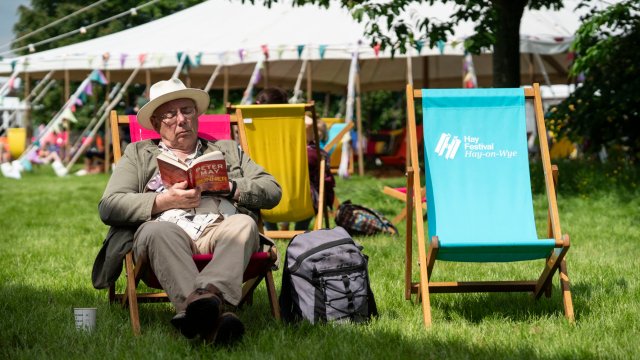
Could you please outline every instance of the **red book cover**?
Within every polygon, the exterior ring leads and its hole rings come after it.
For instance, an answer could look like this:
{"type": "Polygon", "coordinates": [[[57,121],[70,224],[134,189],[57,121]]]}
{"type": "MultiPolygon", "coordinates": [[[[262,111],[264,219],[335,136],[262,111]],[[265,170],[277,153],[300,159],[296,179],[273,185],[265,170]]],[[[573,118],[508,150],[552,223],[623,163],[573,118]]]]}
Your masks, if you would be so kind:
{"type": "Polygon", "coordinates": [[[204,192],[222,194],[230,192],[229,181],[224,158],[220,151],[215,151],[199,157],[192,162],[191,166],[187,166],[179,161],[175,160],[164,154],[160,154],[157,158],[158,166],[162,181],[165,186],[169,187],[178,182],[187,181],[189,189],[198,187],[204,192]]]}

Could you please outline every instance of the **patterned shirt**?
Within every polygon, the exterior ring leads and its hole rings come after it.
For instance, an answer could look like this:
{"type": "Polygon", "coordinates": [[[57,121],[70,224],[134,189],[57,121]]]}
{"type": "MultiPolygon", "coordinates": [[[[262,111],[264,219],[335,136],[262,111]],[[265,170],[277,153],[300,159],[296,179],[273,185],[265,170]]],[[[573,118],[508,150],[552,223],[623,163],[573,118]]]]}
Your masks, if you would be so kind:
{"type": "MultiPolygon", "coordinates": [[[[197,240],[207,226],[216,222],[219,218],[223,219],[234,214],[238,211],[233,204],[225,198],[214,196],[202,196],[199,207],[187,209],[169,209],[159,214],[155,217],[155,221],[165,221],[172,222],[178,225],[189,235],[192,240],[197,240]]],[[[162,153],[189,166],[196,158],[202,155],[202,147],[199,141],[197,144],[196,150],[183,161],[179,160],[177,156],[164,144],[161,141],[158,146],[162,153]]],[[[156,172],[146,185],[146,191],[161,193],[167,191],[162,182],[159,172],[156,172]]]]}

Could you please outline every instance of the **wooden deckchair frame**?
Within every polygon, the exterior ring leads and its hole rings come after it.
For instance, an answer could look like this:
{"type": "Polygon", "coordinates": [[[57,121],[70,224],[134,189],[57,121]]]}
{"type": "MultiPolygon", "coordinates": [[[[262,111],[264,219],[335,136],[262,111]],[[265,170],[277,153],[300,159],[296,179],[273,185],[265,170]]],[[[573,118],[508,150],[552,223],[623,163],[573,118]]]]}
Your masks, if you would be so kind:
{"type": "Polygon", "coordinates": [[[410,84],[406,86],[407,108],[407,124],[410,140],[410,153],[407,159],[407,206],[405,254],[405,298],[409,300],[412,293],[416,293],[422,302],[423,322],[427,328],[431,325],[430,293],[495,292],[531,292],[535,299],[539,299],[544,293],[548,298],[551,294],[552,278],[556,271],[559,271],[560,285],[565,316],[572,324],[575,320],[565,256],[570,246],[569,236],[561,232],[556,196],[557,166],[551,166],[539,84],[534,82],[533,87],[524,88],[525,98],[533,100],[548,202],[548,237],[555,239],[555,248],[560,250],[558,254],[553,250],[546,260],[543,271],[537,280],[527,281],[430,282],[430,279],[438,251],[438,240],[436,235],[431,241],[427,253],[421,203],[420,170],[418,155],[414,98],[422,98],[422,90],[414,90],[410,84]],[[415,216],[419,262],[419,282],[412,282],[412,233],[415,211],[415,216]]]}
{"type": "MultiPolygon", "coordinates": [[[[141,266],[136,267],[133,258],[133,251],[129,251],[126,255],[124,261],[126,281],[126,286],[123,293],[116,293],[115,283],[109,287],[108,294],[110,303],[120,302],[122,306],[129,307],[131,325],[134,335],[140,335],[140,327],[138,303],[169,302],[166,292],[162,291],[146,293],[138,293],[136,290],[141,278],[141,266]]],[[[242,306],[245,303],[251,303],[253,292],[264,278],[271,312],[276,320],[280,321],[280,310],[272,272],[269,268],[264,274],[243,283],[242,294],[238,307],[242,306]]],[[[129,115],[118,115],[116,111],[111,111],[110,116],[110,124],[112,139],[114,162],[115,165],[120,159],[122,155],[119,131],[119,125],[129,124],[129,115]]],[[[277,259],[277,251],[274,245],[270,251],[271,259],[275,262],[277,259]]],[[[232,126],[238,124],[236,117],[232,115],[230,121],[232,126]]],[[[262,232],[261,222],[259,223],[260,231],[262,232]]]]}
{"type": "MultiPolygon", "coordinates": [[[[317,158],[320,160],[318,166],[319,180],[318,203],[318,211],[315,215],[313,230],[317,230],[321,228],[323,219],[326,227],[329,227],[328,213],[326,208],[327,206],[325,199],[325,166],[326,160],[321,154],[319,148],[317,148],[317,158]]],[[[237,121],[239,137],[243,148],[247,154],[251,157],[250,150],[247,142],[246,131],[244,121],[240,121],[243,117],[241,108],[233,105],[227,105],[227,112],[231,114],[235,113],[237,121]]],[[[272,231],[266,230],[265,235],[272,238],[288,239],[305,232],[300,230],[280,230],[272,231]]],[[[312,115],[313,125],[313,131],[315,143],[319,145],[317,119],[314,102],[312,102],[305,105],[304,112],[310,111],[312,115]]],[[[272,107],[277,104],[263,105],[272,107]]]]}
{"type": "MultiPolygon", "coordinates": [[[[407,215],[408,207],[406,204],[407,200],[407,193],[400,191],[396,188],[393,188],[388,186],[384,186],[382,192],[386,195],[399,200],[405,202],[405,205],[398,215],[391,220],[392,224],[397,225],[405,219],[407,215]]],[[[427,189],[423,188],[421,190],[421,197],[424,198],[427,189]]],[[[421,198],[422,207],[425,212],[427,208],[425,201],[424,203],[421,198]]]]}

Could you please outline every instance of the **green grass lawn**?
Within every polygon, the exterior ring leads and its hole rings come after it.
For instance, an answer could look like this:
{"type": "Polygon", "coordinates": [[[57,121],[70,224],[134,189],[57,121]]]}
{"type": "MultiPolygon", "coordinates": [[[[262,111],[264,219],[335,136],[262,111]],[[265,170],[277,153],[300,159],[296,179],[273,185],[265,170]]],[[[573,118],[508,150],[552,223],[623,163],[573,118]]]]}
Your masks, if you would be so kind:
{"type": "MultiPolygon", "coordinates": [[[[141,304],[142,337],[132,337],[127,309],[108,304],[106,291],[94,290],[90,280],[91,267],[107,229],[98,219],[97,204],[108,179],[107,175],[58,178],[47,168],[42,168],[18,181],[0,177],[0,359],[69,358],[93,359],[112,358],[278,358],[303,359],[382,358],[637,358],[640,354],[638,335],[640,331],[640,200],[636,175],[615,181],[604,172],[592,171],[586,175],[575,169],[568,174],[561,169],[561,181],[575,175],[583,178],[566,182],[574,185],[565,192],[560,185],[559,204],[563,232],[570,234],[572,246],[567,258],[576,316],[575,327],[564,318],[556,276],[553,296],[535,301],[527,294],[436,294],[431,297],[433,325],[430,329],[423,328],[421,308],[415,301],[405,301],[403,295],[404,237],[379,236],[357,239],[370,257],[370,271],[380,315],[368,325],[284,325],[271,319],[263,284],[257,290],[254,303],[239,312],[248,329],[244,340],[233,349],[215,349],[203,343],[182,338],[168,323],[173,314],[170,304],[141,304]],[[97,327],[91,334],[74,328],[73,307],[97,307],[97,327]],[[597,184],[598,191],[588,184],[597,184]]],[[[510,264],[481,264],[437,263],[433,280],[536,279],[542,267],[542,261],[510,264]]],[[[403,185],[404,178],[356,177],[338,181],[337,193],[340,198],[377,209],[391,218],[403,207],[400,202],[381,194],[382,185],[403,185]]],[[[534,199],[536,215],[544,220],[546,199],[537,190],[534,199]]],[[[284,255],[287,242],[278,241],[279,252],[284,255]]],[[[541,220],[538,225],[541,235],[547,225],[541,220]]],[[[281,274],[279,270],[275,275],[278,292],[281,274]]],[[[402,224],[399,229],[403,235],[406,229],[402,224]]]]}

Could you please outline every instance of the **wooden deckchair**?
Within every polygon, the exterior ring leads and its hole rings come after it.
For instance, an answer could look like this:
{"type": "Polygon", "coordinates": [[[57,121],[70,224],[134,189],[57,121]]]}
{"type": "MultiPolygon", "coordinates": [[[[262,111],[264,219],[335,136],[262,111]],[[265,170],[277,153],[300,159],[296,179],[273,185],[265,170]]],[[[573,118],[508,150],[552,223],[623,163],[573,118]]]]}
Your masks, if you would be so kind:
{"type": "MultiPolygon", "coordinates": [[[[226,109],[230,112],[234,112],[239,120],[238,126],[240,138],[250,157],[274,176],[283,189],[283,195],[281,201],[275,208],[261,211],[262,219],[270,222],[299,221],[316,216],[313,229],[321,229],[323,217],[327,227],[328,223],[324,190],[325,160],[318,152],[319,166],[319,194],[316,214],[314,208],[311,195],[307,153],[307,144],[305,128],[305,112],[310,111],[312,115],[315,143],[319,144],[316,119],[314,104],[269,104],[267,105],[246,105],[230,106],[226,109]]],[[[291,238],[302,231],[265,231],[266,235],[272,238],[291,238]]]]}
{"type": "Polygon", "coordinates": [[[424,326],[431,325],[430,294],[458,292],[530,292],[537,300],[542,294],[551,295],[552,277],[558,270],[565,316],[571,323],[575,320],[565,257],[569,247],[569,237],[561,232],[555,189],[556,169],[552,168],[549,157],[539,84],[532,87],[516,89],[445,89],[414,90],[409,84],[406,88],[410,150],[407,166],[408,209],[406,239],[405,297],[409,300],[411,293],[417,293],[422,302],[424,326]],[[543,269],[537,280],[493,281],[469,281],[435,282],[430,280],[436,261],[492,262],[508,262],[543,259],[543,269]],[[533,215],[524,108],[525,99],[533,99],[548,203],[548,239],[538,239],[533,215]],[[422,98],[425,152],[425,170],[427,194],[429,240],[427,249],[422,214],[418,152],[414,102],[414,98],[422,98]],[[419,258],[419,282],[411,282],[412,246],[412,227],[415,219],[419,258]]]}
{"type": "MultiPolygon", "coordinates": [[[[109,299],[111,303],[119,302],[124,306],[129,307],[132,330],[135,335],[140,335],[140,327],[138,303],[163,302],[169,302],[166,292],[156,292],[140,293],[136,290],[141,279],[140,268],[135,266],[133,259],[133,252],[129,250],[124,259],[126,282],[124,293],[117,293],[115,283],[109,287],[109,299]]],[[[253,254],[243,276],[244,281],[241,300],[239,306],[252,301],[253,292],[264,278],[272,314],[278,321],[280,317],[280,311],[272,273],[272,269],[277,259],[276,248],[272,247],[269,251],[257,252],[253,254]]],[[[110,114],[110,122],[114,160],[115,165],[122,156],[119,127],[121,125],[128,125],[132,142],[153,138],[160,138],[159,134],[151,130],[142,128],[137,121],[136,116],[118,115],[114,110],[110,114]]],[[[237,124],[235,118],[228,115],[200,115],[198,136],[209,140],[216,139],[231,139],[230,131],[232,124],[237,124]]],[[[193,256],[194,262],[200,271],[211,261],[215,261],[214,254],[199,254],[193,256]]],[[[150,288],[163,289],[153,274],[143,280],[150,288]]]]}
{"type": "MultiPolygon", "coordinates": [[[[353,122],[345,123],[343,119],[331,118],[321,118],[328,126],[328,141],[323,148],[329,155],[329,165],[332,173],[337,174],[341,160],[342,148],[340,141],[354,126],[353,122]]],[[[354,171],[354,155],[353,151],[350,151],[349,156],[349,162],[347,171],[350,176],[354,171]]]]}

